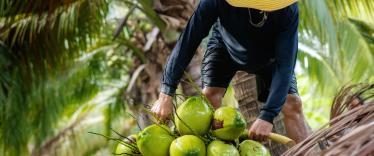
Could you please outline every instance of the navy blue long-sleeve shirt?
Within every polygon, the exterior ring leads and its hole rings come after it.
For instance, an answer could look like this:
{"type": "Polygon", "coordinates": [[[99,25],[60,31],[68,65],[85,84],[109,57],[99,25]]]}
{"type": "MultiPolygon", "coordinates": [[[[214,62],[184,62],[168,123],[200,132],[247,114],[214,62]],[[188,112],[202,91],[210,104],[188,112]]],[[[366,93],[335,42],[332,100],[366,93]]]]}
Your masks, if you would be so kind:
{"type": "Polygon", "coordinates": [[[186,67],[190,62],[203,38],[207,36],[213,25],[212,35],[208,43],[208,49],[219,46],[225,47],[234,61],[245,68],[254,73],[266,65],[271,59],[275,59],[275,66],[271,83],[270,92],[265,104],[261,110],[259,118],[271,122],[279,113],[285,101],[290,86],[290,82],[294,69],[297,52],[297,45],[298,9],[297,4],[294,4],[285,9],[278,10],[270,13],[266,24],[262,28],[257,28],[250,25],[249,20],[249,13],[247,8],[240,8],[231,6],[224,0],[201,0],[199,4],[181,35],[167,62],[161,81],[161,92],[171,95],[173,95],[182,76],[186,67]]]}

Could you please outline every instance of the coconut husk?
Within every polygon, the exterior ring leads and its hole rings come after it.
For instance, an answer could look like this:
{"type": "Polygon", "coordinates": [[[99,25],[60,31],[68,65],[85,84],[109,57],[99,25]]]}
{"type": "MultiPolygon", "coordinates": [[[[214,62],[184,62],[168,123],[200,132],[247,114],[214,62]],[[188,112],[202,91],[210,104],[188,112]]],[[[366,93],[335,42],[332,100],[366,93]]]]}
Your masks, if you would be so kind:
{"type": "Polygon", "coordinates": [[[290,155],[294,156],[301,155],[324,155],[328,156],[343,155],[358,155],[362,156],[374,153],[374,137],[374,99],[373,101],[374,93],[374,84],[355,84],[357,85],[344,86],[334,99],[331,110],[331,117],[330,122],[325,125],[319,130],[315,132],[302,142],[285,152],[283,155],[290,155]],[[351,105],[352,101],[359,99],[360,104],[353,107],[351,105]]]}

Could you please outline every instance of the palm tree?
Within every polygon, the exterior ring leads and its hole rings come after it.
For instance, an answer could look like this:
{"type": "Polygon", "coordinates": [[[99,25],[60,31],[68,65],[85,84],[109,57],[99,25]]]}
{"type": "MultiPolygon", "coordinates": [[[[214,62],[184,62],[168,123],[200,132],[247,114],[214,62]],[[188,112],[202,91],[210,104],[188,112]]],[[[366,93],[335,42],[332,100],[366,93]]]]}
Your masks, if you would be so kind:
{"type": "Polygon", "coordinates": [[[105,0],[90,0],[48,1],[36,0],[31,2],[21,1],[2,1],[0,7],[0,66],[1,70],[0,77],[0,149],[1,155],[26,155],[30,154],[37,155],[44,154],[49,155],[58,148],[62,148],[71,154],[81,152],[79,155],[105,147],[107,143],[97,139],[92,139],[89,145],[83,147],[78,138],[87,137],[87,128],[108,132],[112,122],[117,116],[121,116],[123,101],[120,93],[126,85],[126,80],[119,84],[120,77],[113,74],[129,73],[125,70],[132,67],[124,63],[130,61],[134,54],[122,54],[126,48],[115,43],[111,42],[112,35],[104,32],[109,27],[103,27],[108,11],[109,2],[105,0]],[[126,59],[121,61],[113,61],[112,66],[119,64],[125,66],[121,70],[117,70],[102,62],[110,60],[115,57],[126,59]],[[112,91],[105,95],[107,99],[99,104],[92,100],[106,90],[110,87],[112,91]],[[88,119],[89,115],[101,119],[94,122],[88,119]],[[104,53],[110,50],[118,52],[111,55],[104,53]],[[80,150],[71,151],[72,147],[81,147],[80,150]],[[94,124],[99,121],[106,124],[94,124]]]}
{"type": "MultiPolygon", "coordinates": [[[[317,88],[320,93],[331,97],[336,89],[349,81],[354,82],[366,81],[373,73],[373,69],[363,68],[364,66],[373,64],[372,43],[372,36],[368,35],[372,32],[368,24],[356,21],[361,20],[373,21],[370,9],[374,6],[371,1],[324,1],[320,1],[300,1],[301,16],[300,37],[300,48],[301,52],[299,56],[299,62],[303,70],[303,75],[315,82],[320,82],[317,88]],[[358,9],[363,7],[362,12],[358,9]],[[333,15],[342,15],[337,17],[333,15]],[[346,16],[351,16],[350,19],[346,16]],[[353,38],[346,38],[349,36],[353,38]]],[[[259,105],[255,100],[255,87],[253,77],[239,75],[234,84],[239,102],[239,106],[244,107],[242,112],[249,118],[257,116],[259,105]],[[238,80],[247,80],[243,81],[238,82],[238,80]]],[[[279,132],[284,134],[284,130],[279,118],[275,127],[279,132]]]]}
{"type": "MultiPolygon", "coordinates": [[[[158,88],[155,81],[159,79],[163,63],[166,59],[167,54],[160,55],[159,51],[167,53],[175,34],[161,36],[160,32],[165,33],[166,25],[151,7],[147,1],[112,1],[98,0],[92,1],[84,0],[53,2],[39,0],[32,3],[7,1],[1,4],[0,18],[1,32],[1,66],[2,71],[1,76],[0,104],[1,108],[0,152],[5,155],[48,155],[59,151],[61,154],[84,155],[88,153],[94,153],[107,146],[107,142],[91,139],[89,145],[81,139],[92,138],[86,132],[90,130],[110,135],[110,129],[116,127],[118,121],[123,121],[124,110],[123,106],[127,106],[136,113],[138,104],[148,103],[156,97],[158,88]],[[122,26],[117,28],[116,33],[113,26],[117,19],[106,19],[109,7],[121,6],[128,12],[126,16],[119,20],[122,26]],[[113,40],[112,32],[115,32],[115,40],[113,40]],[[150,24],[158,26],[153,29],[150,24]],[[147,33],[150,37],[145,37],[147,33]],[[172,40],[167,42],[163,40],[172,40]]],[[[128,127],[121,127],[125,135],[130,132],[128,127]]]]}
{"type": "MultiPolygon", "coordinates": [[[[33,1],[4,1],[0,3],[0,89],[0,152],[4,155],[50,154],[62,152],[61,155],[82,155],[101,152],[108,154],[108,150],[100,150],[114,145],[88,135],[87,131],[101,132],[110,136],[110,128],[123,130],[124,135],[134,128],[120,127],[125,113],[124,105],[134,112],[141,112],[140,106],[151,103],[158,95],[158,83],[162,67],[180,32],[186,23],[197,1],[151,0],[71,0],[57,1],[35,0],[33,1]],[[120,19],[108,19],[108,12],[119,7],[126,14],[120,19]],[[86,143],[89,137],[90,143],[86,143]]],[[[308,92],[316,96],[332,96],[336,88],[348,82],[373,81],[373,63],[373,0],[317,0],[313,1],[301,0],[300,5],[300,14],[301,22],[299,34],[300,42],[299,64],[302,71],[300,75],[308,82],[308,92]]],[[[242,105],[250,102],[250,97],[255,95],[253,87],[249,87],[253,90],[235,90],[245,114],[251,105],[242,105]]],[[[248,79],[243,86],[253,86],[253,79],[248,79]]],[[[189,66],[189,73],[197,70],[199,66],[189,66]]],[[[187,85],[181,85],[184,93],[188,92],[187,85]]],[[[311,98],[306,105],[314,104],[315,98],[311,98]]],[[[195,80],[199,78],[198,73],[192,74],[195,80]]],[[[124,120],[133,124],[132,120],[124,120]]]]}

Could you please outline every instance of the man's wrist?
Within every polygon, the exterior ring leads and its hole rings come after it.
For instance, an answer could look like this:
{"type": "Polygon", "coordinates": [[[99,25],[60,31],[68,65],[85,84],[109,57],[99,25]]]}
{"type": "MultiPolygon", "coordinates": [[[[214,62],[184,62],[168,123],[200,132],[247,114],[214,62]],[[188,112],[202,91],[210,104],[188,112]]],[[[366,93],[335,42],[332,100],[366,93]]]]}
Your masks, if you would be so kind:
{"type": "Polygon", "coordinates": [[[160,92],[168,95],[172,97],[173,96],[174,96],[176,88],[168,85],[166,84],[161,84],[160,91],[160,92]]]}
{"type": "Polygon", "coordinates": [[[169,101],[170,100],[171,101],[172,100],[172,96],[169,95],[161,92],[159,95],[159,100],[165,101],[169,101]]]}
{"type": "Polygon", "coordinates": [[[274,113],[263,110],[262,111],[261,109],[260,114],[258,118],[262,120],[266,121],[272,124],[273,124],[273,121],[276,116],[274,113]]]}

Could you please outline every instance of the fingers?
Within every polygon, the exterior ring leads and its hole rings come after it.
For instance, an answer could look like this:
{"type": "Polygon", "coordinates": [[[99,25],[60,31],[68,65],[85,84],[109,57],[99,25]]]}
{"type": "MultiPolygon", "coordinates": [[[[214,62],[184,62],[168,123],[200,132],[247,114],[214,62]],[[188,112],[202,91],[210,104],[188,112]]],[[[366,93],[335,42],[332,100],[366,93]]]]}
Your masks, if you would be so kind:
{"type": "Polygon", "coordinates": [[[157,116],[157,117],[161,115],[160,113],[161,113],[159,110],[159,106],[156,101],[156,104],[152,106],[151,111],[153,114],[157,116]]]}
{"type": "Polygon", "coordinates": [[[170,118],[170,113],[168,113],[164,111],[162,111],[159,116],[162,122],[163,121],[168,121],[170,118]]]}
{"type": "Polygon", "coordinates": [[[256,134],[255,140],[261,142],[262,142],[262,135],[260,134],[256,134]]]}
{"type": "Polygon", "coordinates": [[[155,117],[161,122],[164,122],[169,120],[170,118],[170,114],[171,114],[169,110],[164,108],[159,102],[156,102],[151,109],[151,112],[154,113],[155,117]]]}
{"type": "Polygon", "coordinates": [[[156,116],[154,117],[161,118],[162,118],[162,114],[160,113],[162,113],[159,106],[161,106],[157,103],[159,102],[156,102],[151,109],[151,112],[156,116]]]}
{"type": "Polygon", "coordinates": [[[250,130],[248,132],[248,136],[250,140],[255,140],[254,137],[255,133],[250,130]]]}
{"type": "Polygon", "coordinates": [[[251,128],[248,132],[249,139],[261,142],[266,141],[267,141],[270,133],[270,131],[265,131],[260,128],[259,128],[255,126],[256,127],[251,127],[251,128]]]}
{"type": "Polygon", "coordinates": [[[269,134],[262,132],[254,131],[250,131],[248,137],[249,135],[249,139],[262,142],[265,141],[267,141],[269,136],[268,136],[269,134]]]}
{"type": "Polygon", "coordinates": [[[260,134],[259,137],[260,135],[259,141],[263,142],[267,141],[268,136],[265,134],[260,134]]]}
{"type": "Polygon", "coordinates": [[[268,138],[272,129],[273,125],[270,123],[266,121],[259,119],[257,119],[252,125],[248,133],[249,139],[259,141],[267,141],[268,138]]]}
{"type": "Polygon", "coordinates": [[[268,141],[269,137],[269,134],[267,134],[263,136],[263,141],[268,141]]]}
{"type": "Polygon", "coordinates": [[[159,98],[154,104],[151,109],[151,111],[154,115],[161,123],[166,121],[169,120],[173,111],[173,108],[172,97],[166,94],[160,93],[159,98]]]}

